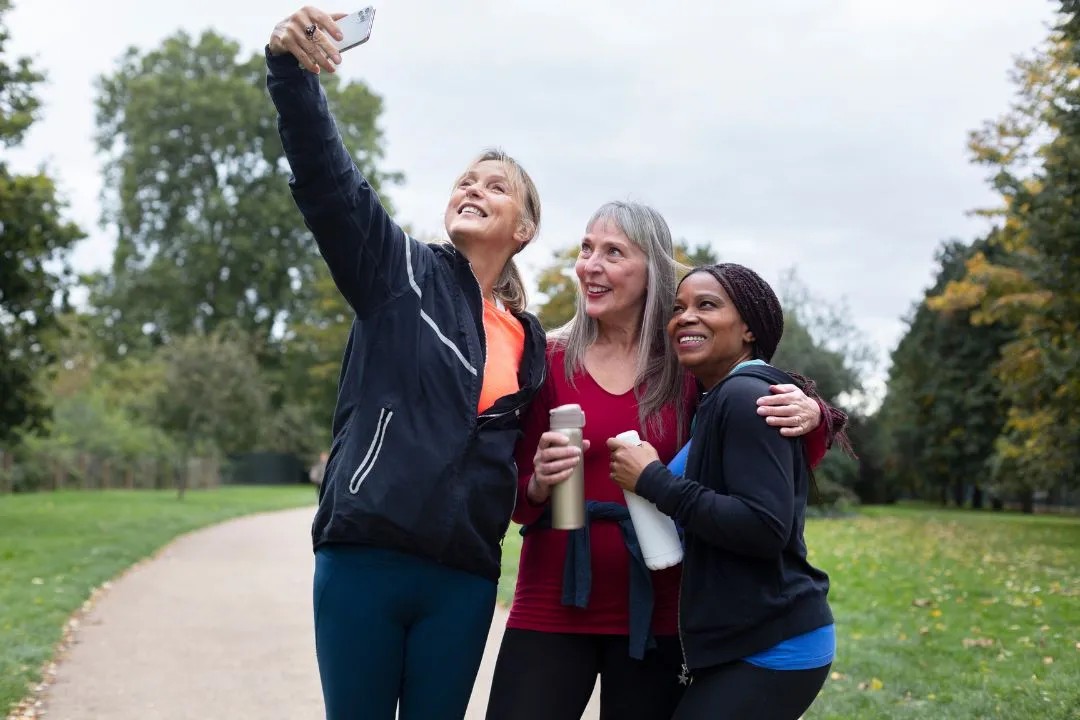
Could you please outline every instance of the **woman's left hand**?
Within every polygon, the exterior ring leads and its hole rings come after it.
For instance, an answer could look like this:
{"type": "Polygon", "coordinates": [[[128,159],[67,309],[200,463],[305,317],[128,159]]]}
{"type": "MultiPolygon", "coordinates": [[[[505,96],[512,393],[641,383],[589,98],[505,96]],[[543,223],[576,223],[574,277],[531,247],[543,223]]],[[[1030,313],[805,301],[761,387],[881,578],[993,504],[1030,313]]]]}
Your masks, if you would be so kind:
{"type": "Polygon", "coordinates": [[[786,437],[797,437],[808,433],[817,428],[821,421],[821,407],[816,401],[810,398],[794,383],[769,386],[773,395],[762,397],[757,400],[759,416],[764,416],[769,425],[780,428],[780,433],[786,437]]]}
{"type": "Polygon", "coordinates": [[[656,451],[647,441],[635,446],[611,437],[607,442],[607,446],[611,454],[610,466],[611,470],[611,479],[623,489],[631,492],[635,491],[638,479],[644,468],[654,461],[660,460],[656,451]]]}

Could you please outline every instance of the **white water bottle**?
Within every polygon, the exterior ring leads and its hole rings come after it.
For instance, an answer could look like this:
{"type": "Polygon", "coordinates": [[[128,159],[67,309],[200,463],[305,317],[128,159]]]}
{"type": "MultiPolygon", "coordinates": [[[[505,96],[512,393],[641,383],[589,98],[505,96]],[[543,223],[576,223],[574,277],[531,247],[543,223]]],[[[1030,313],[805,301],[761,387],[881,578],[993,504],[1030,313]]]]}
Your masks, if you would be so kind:
{"type": "MultiPolygon", "coordinates": [[[[675,525],[672,519],[663,513],[651,502],[631,492],[624,490],[624,496],[646,565],[651,570],[659,570],[676,565],[683,560],[683,547],[675,525]]],[[[618,434],[615,439],[634,445],[641,445],[641,439],[634,429],[618,434]]]]}

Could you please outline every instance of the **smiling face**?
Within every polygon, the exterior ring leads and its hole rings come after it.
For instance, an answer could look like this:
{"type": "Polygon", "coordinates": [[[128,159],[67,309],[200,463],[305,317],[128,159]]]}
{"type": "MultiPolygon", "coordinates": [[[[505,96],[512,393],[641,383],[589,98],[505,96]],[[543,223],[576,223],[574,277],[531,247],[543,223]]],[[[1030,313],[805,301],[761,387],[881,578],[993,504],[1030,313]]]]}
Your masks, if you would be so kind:
{"type": "Polygon", "coordinates": [[[692,372],[706,388],[711,388],[727,375],[737,363],[752,358],[754,337],[719,281],[708,272],[700,271],[688,274],[678,289],[672,316],[667,327],[669,337],[681,364],[692,372]]]}
{"type": "Polygon", "coordinates": [[[463,250],[482,249],[512,254],[532,237],[523,221],[522,208],[523,204],[522,191],[513,180],[513,175],[503,162],[487,160],[476,163],[462,175],[451,194],[444,216],[445,228],[453,244],[463,250]]]}
{"type": "Polygon", "coordinates": [[[611,220],[601,219],[591,226],[582,241],[575,268],[587,315],[597,321],[615,323],[619,322],[638,323],[644,307],[648,276],[647,259],[644,251],[628,238],[624,232],[611,220]]]}

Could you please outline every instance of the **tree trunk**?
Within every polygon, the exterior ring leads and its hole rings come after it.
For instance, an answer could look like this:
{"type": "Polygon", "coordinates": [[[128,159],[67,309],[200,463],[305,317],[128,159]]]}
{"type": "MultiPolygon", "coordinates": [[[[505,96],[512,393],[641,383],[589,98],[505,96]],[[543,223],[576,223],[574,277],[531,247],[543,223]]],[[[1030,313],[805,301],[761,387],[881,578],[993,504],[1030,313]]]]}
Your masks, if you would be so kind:
{"type": "Polygon", "coordinates": [[[184,499],[187,486],[187,461],[187,455],[186,452],[176,475],[177,496],[179,501],[184,499]]]}
{"type": "Polygon", "coordinates": [[[973,510],[982,510],[984,506],[984,499],[983,492],[980,486],[976,484],[973,489],[972,500],[971,506],[973,510]]]}
{"type": "Polygon", "coordinates": [[[955,504],[958,508],[962,508],[964,506],[965,494],[965,487],[963,482],[956,482],[953,486],[953,497],[955,504]]]}
{"type": "Polygon", "coordinates": [[[1030,489],[1026,489],[1022,492],[1021,499],[1021,509],[1024,514],[1034,514],[1034,491],[1030,489]]]}

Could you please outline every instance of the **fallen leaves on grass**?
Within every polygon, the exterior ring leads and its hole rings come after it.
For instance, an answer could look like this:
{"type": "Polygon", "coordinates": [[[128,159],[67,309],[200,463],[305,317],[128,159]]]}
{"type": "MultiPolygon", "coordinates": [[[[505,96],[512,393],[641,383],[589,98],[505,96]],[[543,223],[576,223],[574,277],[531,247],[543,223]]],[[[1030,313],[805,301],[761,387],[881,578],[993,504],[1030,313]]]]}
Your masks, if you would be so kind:
{"type": "Polygon", "coordinates": [[[979,638],[964,638],[962,641],[963,647],[967,648],[978,647],[993,647],[996,643],[995,639],[984,637],[979,638]]]}
{"type": "MultiPolygon", "coordinates": [[[[46,663],[41,669],[41,681],[29,687],[30,694],[14,706],[5,720],[38,720],[46,716],[45,695],[55,680],[57,672],[58,663],[67,655],[74,643],[83,618],[91,611],[103,595],[113,587],[113,581],[108,581],[91,591],[90,596],[83,604],[64,624],[62,638],[55,648],[53,659],[46,663]]],[[[137,563],[121,573],[122,576],[152,560],[149,558],[137,563]]]]}

